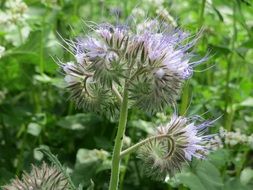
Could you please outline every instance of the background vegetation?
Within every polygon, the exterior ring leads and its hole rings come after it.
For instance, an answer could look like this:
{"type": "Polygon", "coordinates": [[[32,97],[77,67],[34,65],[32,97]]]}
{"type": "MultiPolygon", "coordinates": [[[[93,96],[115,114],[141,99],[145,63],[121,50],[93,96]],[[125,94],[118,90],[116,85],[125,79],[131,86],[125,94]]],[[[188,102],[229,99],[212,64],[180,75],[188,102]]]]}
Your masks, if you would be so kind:
{"type": "MultiPolygon", "coordinates": [[[[215,151],[209,155],[207,161],[194,161],[180,174],[173,178],[169,178],[162,182],[151,181],[142,171],[140,160],[133,155],[123,160],[121,180],[121,189],[181,189],[204,190],[223,190],[229,189],[240,190],[253,188],[253,65],[253,2],[249,0],[155,0],[132,1],[126,0],[40,0],[1,0],[0,5],[0,185],[6,184],[12,178],[31,168],[31,163],[38,164],[47,159],[42,153],[35,149],[41,146],[49,147],[52,151],[67,168],[76,184],[82,183],[85,189],[94,182],[96,189],[107,189],[110,175],[110,161],[117,119],[101,116],[76,109],[74,104],[68,100],[68,94],[64,88],[63,78],[60,73],[54,59],[58,58],[64,61],[74,60],[72,56],[60,44],[64,44],[63,39],[73,39],[86,31],[85,21],[104,22],[125,22],[132,19],[128,16],[132,14],[139,24],[147,16],[160,18],[194,34],[202,28],[202,36],[195,48],[198,55],[203,57],[209,51],[209,58],[206,63],[195,68],[196,72],[191,80],[185,84],[181,97],[178,101],[178,112],[190,116],[200,114],[204,118],[217,118],[222,116],[215,124],[211,131],[218,134],[217,138],[213,145],[217,145],[215,151]],[[22,3],[19,8],[15,3],[22,3]]],[[[128,143],[138,141],[146,136],[148,131],[158,124],[167,120],[172,112],[169,108],[165,114],[149,115],[138,110],[131,110],[127,129],[128,143]]]]}

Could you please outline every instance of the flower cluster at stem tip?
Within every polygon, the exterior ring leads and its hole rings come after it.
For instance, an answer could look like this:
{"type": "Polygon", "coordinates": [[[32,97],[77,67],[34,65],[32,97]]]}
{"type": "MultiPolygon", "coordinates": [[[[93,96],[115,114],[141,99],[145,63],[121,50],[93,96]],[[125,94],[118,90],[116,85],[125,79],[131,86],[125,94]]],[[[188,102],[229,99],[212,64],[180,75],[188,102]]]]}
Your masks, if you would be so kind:
{"type": "Polygon", "coordinates": [[[197,39],[183,31],[163,22],[156,20],[147,20],[141,30],[137,29],[128,25],[112,25],[107,23],[90,25],[91,31],[84,37],[77,38],[76,40],[67,42],[71,48],[76,60],[65,63],[60,61],[60,66],[65,75],[65,79],[67,86],[71,93],[71,97],[75,100],[77,107],[83,107],[86,109],[97,112],[107,110],[114,114],[115,108],[119,108],[120,99],[118,95],[122,94],[124,84],[127,83],[127,89],[129,93],[130,106],[132,106],[151,112],[163,110],[168,105],[174,105],[179,94],[183,82],[191,76],[195,65],[201,63],[206,58],[196,61],[191,61],[194,56],[191,50],[197,39]]]}
{"type": "MultiPolygon", "coordinates": [[[[154,112],[163,110],[168,105],[175,106],[177,98],[180,94],[180,92],[183,82],[191,77],[193,73],[193,67],[205,61],[205,57],[199,60],[193,61],[194,55],[192,50],[198,38],[190,35],[168,23],[157,20],[147,20],[140,25],[113,25],[108,23],[88,25],[91,30],[85,37],[80,37],[75,40],[65,41],[71,48],[75,61],[65,62],[59,61],[60,68],[64,75],[67,86],[71,94],[71,98],[76,102],[77,107],[96,112],[105,112],[113,114],[122,103],[122,95],[127,91],[127,97],[129,100],[129,107],[135,107],[148,112],[154,112]]],[[[157,128],[156,133],[151,137],[139,143],[140,147],[136,146],[139,150],[139,157],[143,159],[144,169],[149,176],[158,179],[164,179],[167,174],[172,175],[177,171],[181,169],[184,163],[191,161],[193,157],[201,159],[205,157],[209,151],[207,145],[212,136],[204,134],[213,121],[207,121],[200,124],[195,124],[196,120],[175,115],[167,125],[157,128]]],[[[136,150],[130,147],[129,150],[136,150]]]]}

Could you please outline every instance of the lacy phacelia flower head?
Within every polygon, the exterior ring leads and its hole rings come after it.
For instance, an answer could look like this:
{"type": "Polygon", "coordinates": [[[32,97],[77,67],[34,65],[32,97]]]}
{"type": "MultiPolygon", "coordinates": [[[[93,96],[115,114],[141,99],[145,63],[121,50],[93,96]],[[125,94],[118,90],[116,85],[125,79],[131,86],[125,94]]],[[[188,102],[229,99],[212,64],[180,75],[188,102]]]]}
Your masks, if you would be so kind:
{"type": "Polygon", "coordinates": [[[24,173],[22,177],[22,180],[17,179],[13,180],[11,184],[3,187],[3,190],[36,190],[40,189],[47,190],[57,190],[61,189],[70,190],[70,185],[66,177],[59,171],[54,167],[51,167],[44,163],[43,164],[40,168],[33,166],[32,170],[30,174],[24,173]]]}
{"type": "Polygon", "coordinates": [[[203,61],[191,62],[192,54],[190,50],[196,40],[189,40],[190,37],[184,32],[171,26],[156,20],[149,20],[144,23],[141,29],[128,26],[104,24],[91,26],[92,30],[90,34],[83,38],[79,38],[73,42],[67,43],[72,47],[74,55],[76,59],[75,63],[61,63],[60,65],[66,77],[66,81],[78,106],[86,106],[88,101],[90,105],[105,105],[110,108],[114,106],[108,104],[115,104],[115,102],[106,100],[115,94],[112,89],[116,90],[118,95],[122,93],[124,83],[129,91],[129,97],[133,106],[136,106],[147,111],[156,111],[161,110],[169,104],[174,104],[178,95],[179,95],[182,83],[191,76],[194,65],[203,61]],[[97,99],[96,95],[103,96],[97,99]]]}
{"type": "Polygon", "coordinates": [[[170,175],[174,175],[174,173],[181,170],[183,164],[189,162],[194,157],[201,159],[205,158],[208,153],[207,143],[212,136],[210,135],[204,135],[208,128],[212,123],[212,121],[202,123],[198,125],[195,124],[188,119],[184,117],[174,115],[169,123],[164,126],[160,126],[157,130],[153,138],[146,144],[141,147],[139,151],[139,157],[143,160],[145,173],[155,179],[160,180],[165,178],[167,174],[170,175]]]}

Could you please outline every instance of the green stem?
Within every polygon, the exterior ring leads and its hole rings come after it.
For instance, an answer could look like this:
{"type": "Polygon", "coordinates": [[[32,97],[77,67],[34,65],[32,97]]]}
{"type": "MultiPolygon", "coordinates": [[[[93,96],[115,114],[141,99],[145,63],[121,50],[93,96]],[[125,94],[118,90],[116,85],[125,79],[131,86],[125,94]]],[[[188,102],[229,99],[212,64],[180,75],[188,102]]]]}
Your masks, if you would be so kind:
{"type": "Polygon", "coordinates": [[[125,176],[127,169],[128,164],[130,157],[130,155],[128,155],[125,159],[125,166],[121,174],[120,179],[120,188],[118,189],[123,190],[124,189],[123,184],[125,176]]]}
{"type": "Polygon", "coordinates": [[[119,176],[120,170],[119,172],[120,164],[120,154],[122,147],[123,138],[125,131],[127,121],[128,109],[128,83],[129,82],[125,81],[124,91],[123,94],[123,98],[120,111],[120,116],[117,134],[115,140],[115,144],[112,157],[112,163],[111,176],[110,181],[109,190],[117,190],[118,186],[119,176]]]}
{"type": "Polygon", "coordinates": [[[199,24],[198,22],[199,25],[199,29],[201,27],[204,21],[204,14],[205,8],[206,0],[202,0],[201,7],[200,15],[199,20],[199,24]]]}
{"type": "Polygon", "coordinates": [[[183,115],[186,113],[189,102],[190,92],[190,85],[188,81],[184,84],[182,96],[182,98],[180,106],[180,114],[183,115]]]}
{"type": "Polygon", "coordinates": [[[136,151],[138,148],[147,143],[151,141],[156,139],[167,138],[171,138],[170,135],[166,134],[164,134],[160,135],[152,136],[143,140],[128,148],[120,153],[120,158],[122,158],[127,155],[131,153],[136,151]]]}
{"type": "MultiPolygon", "coordinates": [[[[41,36],[40,37],[40,55],[39,60],[40,68],[39,70],[41,75],[42,74],[44,73],[44,45],[45,31],[45,27],[46,23],[45,16],[44,16],[42,20],[41,36]]],[[[47,15],[48,11],[48,7],[46,10],[46,14],[45,15],[47,15]]]]}
{"type": "MultiPolygon", "coordinates": [[[[27,133],[25,132],[22,138],[20,149],[19,156],[18,154],[17,159],[18,163],[17,161],[16,171],[16,175],[20,175],[21,172],[24,165],[24,157],[25,145],[27,137],[27,133]]],[[[25,127],[23,124],[21,127],[21,132],[22,132],[27,129],[25,127]]]]}
{"type": "Polygon", "coordinates": [[[226,94],[225,105],[225,127],[229,132],[231,129],[232,124],[233,116],[232,118],[233,111],[231,110],[229,110],[229,106],[232,110],[232,107],[230,107],[232,104],[232,99],[229,83],[230,85],[230,79],[231,71],[233,66],[232,65],[235,48],[235,44],[237,39],[237,35],[236,18],[236,2],[234,2],[233,9],[233,34],[231,42],[231,53],[228,59],[227,63],[226,80],[226,86],[225,90],[226,94]]]}
{"type": "Polygon", "coordinates": [[[18,24],[17,23],[18,32],[20,43],[23,44],[24,40],[22,34],[22,29],[20,25],[18,24]]]}

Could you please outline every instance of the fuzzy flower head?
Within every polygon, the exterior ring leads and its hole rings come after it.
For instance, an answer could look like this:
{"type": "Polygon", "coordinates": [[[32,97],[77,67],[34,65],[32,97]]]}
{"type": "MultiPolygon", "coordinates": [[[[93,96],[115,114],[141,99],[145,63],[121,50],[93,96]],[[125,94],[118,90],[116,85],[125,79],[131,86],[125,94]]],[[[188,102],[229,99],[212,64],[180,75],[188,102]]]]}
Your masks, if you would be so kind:
{"type": "Polygon", "coordinates": [[[141,148],[139,152],[139,156],[144,162],[144,169],[147,175],[159,180],[165,178],[167,174],[174,175],[175,172],[180,171],[184,163],[187,163],[193,159],[193,157],[200,159],[203,159],[208,154],[209,150],[206,146],[209,140],[213,136],[209,135],[204,135],[208,128],[212,122],[204,122],[200,124],[196,125],[195,123],[184,117],[174,115],[169,123],[163,126],[158,127],[153,139],[143,146],[141,148]]]}
{"type": "Polygon", "coordinates": [[[86,107],[88,105],[95,110],[105,107],[110,108],[119,103],[117,96],[123,94],[123,85],[129,92],[129,98],[131,101],[131,105],[151,112],[161,110],[169,104],[174,104],[179,94],[183,82],[192,76],[193,66],[203,61],[194,62],[190,61],[193,56],[191,49],[196,42],[195,38],[191,40],[188,34],[165,23],[154,20],[149,20],[144,22],[143,27],[139,28],[122,25],[103,24],[90,26],[91,31],[87,36],[78,38],[74,41],[67,42],[72,49],[72,52],[76,60],[74,62],[60,63],[63,72],[66,76],[65,79],[74,99],[79,107],[86,107]]]}
{"type": "Polygon", "coordinates": [[[59,189],[69,190],[70,188],[68,181],[64,175],[54,167],[51,167],[44,163],[43,164],[40,168],[33,166],[32,170],[30,174],[26,173],[23,174],[22,179],[23,180],[17,179],[13,180],[11,184],[3,187],[3,190],[40,190],[38,189],[45,190],[61,190],[59,189]]]}

